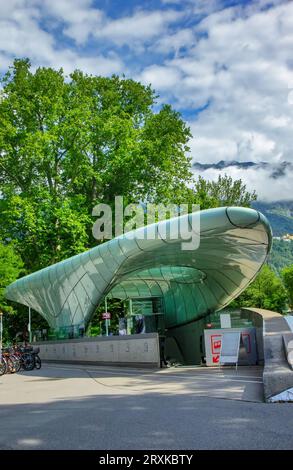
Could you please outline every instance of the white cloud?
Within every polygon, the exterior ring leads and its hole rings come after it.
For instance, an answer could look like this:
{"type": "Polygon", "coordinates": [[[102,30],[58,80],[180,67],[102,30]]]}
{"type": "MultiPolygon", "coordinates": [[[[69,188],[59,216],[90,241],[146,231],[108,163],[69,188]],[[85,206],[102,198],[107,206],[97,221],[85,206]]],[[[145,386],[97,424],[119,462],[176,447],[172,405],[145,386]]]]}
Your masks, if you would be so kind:
{"type": "Polygon", "coordinates": [[[105,38],[119,45],[127,44],[130,47],[135,46],[136,43],[142,44],[146,41],[159,36],[165,32],[170,24],[179,20],[182,16],[181,12],[170,10],[163,11],[158,10],[154,11],[145,11],[141,10],[134,13],[133,15],[113,20],[108,19],[102,27],[97,29],[93,34],[98,38],[105,38]]]}
{"type": "Polygon", "coordinates": [[[53,65],[57,69],[62,67],[65,73],[68,74],[74,70],[79,69],[89,74],[101,75],[106,76],[123,71],[123,62],[117,55],[113,53],[106,57],[98,54],[94,56],[83,56],[78,54],[73,51],[69,50],[64,50],[53,54],[53,56],[50,61],[49,65],[53,65]]]}
{"type": "Polygon", "coordinates": [[[137,78],[147,84],[151,84],[155,89],[166,90],[171,89],[179,83],[182,76],[181,71],[174,67],[169,67],[156,65],[152,65],[152,66],[145,68],[141,75],[137,78]]]}
{"type": "MultiPolygon", "coordinates": [[[[123,72],[123,61],[113,49],[114,45],[118,47],[126,44],[137,52],[145,50],[146,42],[159,37],[167,32],[170,25],[179,20],[184,13],[174,10],[147,10],[139,9],[126,16],[113,19],[95,5],[94,0],[12,0],[8,2],[0,2],[0,19],[1,69],[4,70],[14,57],[29,57],[35,65],[49,65],[55,67],[62,66],[68,73],[76,67],[81,68],[86,72],[107,74],[123,72]],[[73,41],[71,45],[64,43],[65,36],[73,41]],[[101,53],[101,44],[103,51],[106,44],[108,53],[101,53]],[[90,56],[86,51],[89,44],[91,51],[90,56]]],[[[180,43],[180,33],[174,41],[180,43]]],[[[181,35],[181,40],[188,40],[181,35]]]]}
{"type": "Polygon", "coordinates": [[[84,44],[88,39],[90,34],[99,28],[104,20],[104,14],[102,10],[92,7],[93,1],[91,0],[43,0],[42,4],[45,14],[49,14],[58,20],[64,22],[65,26],[63,32],[67,36],[75,40],[77,44],[84,44]]]}
{"type": "MultiPolygon", "coordinates": [[[[0,57],[1,61],[0,66],[3,72],[9,66],[15,57],[29,57],[35,66],[50,66],[58,68],[62,67],[67,74],[77,68],[81,69],[86,72],[91,73],[107,75],[123,71],[123,61],[117,54],[113,52],[107,55],[103,55],[98,52],[89,56],[74,49],[62,46],[52,34],[44,30],[41,24],[46,4],[38,0],[11,0],[9,4],[5,2],[0,2],[0,38],[1,50],[0,57]]],[[[71,0],[71,6],[75,6],[84,7],[84,16],[79,12],[83,10],[73,10],[70,15],[69,9],[66,9],[70,2],[58,0],[58,3],[54,1],[50,2],[50,12],[60,13],[60,17],[67,12],[71,22],[71,28],[75,25],[78,30],[78,23],[82,31],[82,23],[85,18],[86,7],[91,3],[90,0],[71,0]]]]}
{"type": "Polygon", "coordinates": [[[90,36],[100,39],[105,39],[120,46],[126,44],[130,47],[135,47],[143,45],[145,41],[159,36],[166,31],[169,25],[179,20],[182,16],[181,12],[174,10],[155,10],[151,11],[140,9],[127,16],[122,16],[116,19],[112,19],[105,14],[102,10],[95,8],[93,0],[44,0],[42,5],[44,12],[64,23],[63,34],[76,41],[77,44],[83,44],[88,40],[90,36]]]}
{"type": "Polygon", "coordinates": [[[38,12],[34,9],[17,9],[10,12],[7,10],[7,16],[3,16],[3,9],[0,13],[0,38],[1,50],[4,51],[7,55],[20,57],[28,55],[33,52],[36,57],[48,56],[52,52],[54,39],[45,31],[39,28],[37,20],[38,16],[38,12]],[[36,45],[36,39],[37,41],[37,48],[36,45]]]}
{"type": "Polygon", "coordinates": [[[191,140],[190,145],[192,156],[193,154],[194,161],[198,161],[203,163],[216,161],[217,162],[221,160],[233,160],[237,151],[237,143],[232,140],[228,138],[208,136],[208,135],[203,136],[197,131],[195,126],[194,134],[196,136],[191,140]],[[202,157],[203,153],[205,156],[204,160],[202,157]]]}
{"type": "Polygon", "coordinates": [[[186,29],[181,29],[174,33],[166,35],[161,36],[157,41],[154,47],[159,52],[168,54],[173,51],[176,57],[182,48],[189,48],[195,45],[195,37],[191,29],[185,28],[186,29]]]}
{"type": "MultiPolygon", "coordinates": [[[[264,6],[267,2],[255,2],[244,10],[237,7],[218,11],[206,17],[202,22],[190,29],[197,41],[187,52],[167,60],[159,68],[159,77],[164,76],[164,66],[167,74],[172,70],[172,76],[176,76],[176,70],[181,77],[179,81],[174,80],[171,88],[166,89],[154,73],[153,85],[167,99],[173,98],[178,108],[191,110],[209,104],[206,110],[189,120],[194,137],[191,142],[192,155],[195,161],[208,163],[226,160],[278,162],[284,160],[293,162],[293,104],[289,105],[288,95],[290,91],[288,84],[293,83],[293,64],[291,52],[293,48],[293,3],[279,5],[259,12],[260,5],[264,6]]],[[[242,177],[251,189],[254,185],[261,198],[285,198],[292,197],[292,179],[290,175],[279,180],[269,180],[268,170],[254,170],[244,171],[234,168],[229,168],[224,171],[236,177],[242,177]]],[[[218,171],[210,170],[203,175],[216,178],[218,171]]],[[[168,45],[168,34],[160,40],[168,45]]],[[[142,80],[146,79],[145,73],[141,73],[142,80]]],[[[152,66],[151,70],[155,72],[156,68],[152,66]]]]}

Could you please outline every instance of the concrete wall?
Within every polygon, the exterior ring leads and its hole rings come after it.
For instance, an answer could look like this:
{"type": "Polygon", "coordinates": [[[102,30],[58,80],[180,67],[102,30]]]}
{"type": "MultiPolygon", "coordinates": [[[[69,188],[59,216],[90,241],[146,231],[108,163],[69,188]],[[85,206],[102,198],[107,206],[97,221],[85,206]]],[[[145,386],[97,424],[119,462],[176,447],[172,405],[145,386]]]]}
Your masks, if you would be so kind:
{"type": "Polygon", "coordinates": [[[100,365],[122,365],[142,367],[160,367],[160,356],[158,335],[155,333],[145,334],[123,336],[95,337],[43,342],[33,343],[40,348],[40,358],[45,361],[76,363],[90,363],[100,365]]]}
{"type": "Polygon", "coordinates": [[[282,315],[278,313],[262,309],[250,309],[243,309],[244,314],[250,314],[256,321],[260,321],[260,317],[263,324],[263,336],[264,358],[264,367],[263,376],[265,400],[269,402],[274,400],[274,398],[293,388],[293,372],[288,363],[286,352],[284,345],[284,336],[286,337],[291,332],[287,323],[282,315]]]}
{"type": "Polygon", "coordinates": [[[241,314],[241,318],[248,318],[252,323],[255,329],[256,339],[257,359],[257,363],[260,365],[264,365],[264,351],[263,328],[263,317],[252,309],[242,309],[241,314]]]}

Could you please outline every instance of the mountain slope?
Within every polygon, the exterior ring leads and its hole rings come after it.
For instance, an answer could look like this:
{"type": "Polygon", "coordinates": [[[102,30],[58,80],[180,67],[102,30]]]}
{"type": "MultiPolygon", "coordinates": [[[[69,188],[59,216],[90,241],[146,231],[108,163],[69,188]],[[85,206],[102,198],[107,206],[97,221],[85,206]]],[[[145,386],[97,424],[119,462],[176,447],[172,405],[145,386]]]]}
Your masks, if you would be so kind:
{"type": "Polygon", "coordinates": [[[272,250],[270,254],[268,259],[268,263],[276,272],[280,272],[284,267],[293,264],[293,242],[289,242],[282,240],[278,240],[274,239],[273,242],[272,250]]]}
{"type": "Polygon", "coordinates": [[[267,170],[270,178],[275,179],[280,178],[293,171],[293,163],[286,161],[285,160],[277,163],[259,162],[246,161],[228,160],[222,160],[215,163],[211,163],[205,164],[198,162],[194,162],[193,169],[197,171],[203,172],[210,169],[223,170],[233,167],[244,170],[255,169],[263,169],[267,170]]]}
{"type": "Polygon", "coordinates": [[[279,201],[267,203],[266,202],[256,201],[251,206],[263,213],[269,221],[272,227],[273,232],[273,236],[280,236],[284,235],[288,233],[293,234],[293,201],[279,201]]]}

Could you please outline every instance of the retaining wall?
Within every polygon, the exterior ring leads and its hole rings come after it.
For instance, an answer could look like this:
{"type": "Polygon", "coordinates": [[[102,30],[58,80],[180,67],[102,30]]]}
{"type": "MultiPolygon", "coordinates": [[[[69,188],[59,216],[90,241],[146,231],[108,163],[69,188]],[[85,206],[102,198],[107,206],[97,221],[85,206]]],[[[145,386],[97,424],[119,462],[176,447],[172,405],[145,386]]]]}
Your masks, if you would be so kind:
{"type": "Polygon", "coordinates": [[[264,369],[263,373],[264,391],[265,400],[269,402],[275,400],[277,396],[289,391],[293,388],[293,372],[288,362],[284,342],[284,337],[291,333],[288,324],[282,315],[278,313],[262,309],[251,308],[242,309],[244,315],[248,316],[252,319],[253,323],[262,324],[263,335],[264,369]]]}
{"type": "Polygon", "coordinates": [[[160,367],[160,359],[159,340],[157,332],[147,334],[101,337],[85,337],[77,339],[72,339],[55,341],[39,342],[33,344],[40,348],[40,357],[45,361],[68,363],[92,364],[101,365],[109,365],[147,367],[155,368],[160,367]]]}

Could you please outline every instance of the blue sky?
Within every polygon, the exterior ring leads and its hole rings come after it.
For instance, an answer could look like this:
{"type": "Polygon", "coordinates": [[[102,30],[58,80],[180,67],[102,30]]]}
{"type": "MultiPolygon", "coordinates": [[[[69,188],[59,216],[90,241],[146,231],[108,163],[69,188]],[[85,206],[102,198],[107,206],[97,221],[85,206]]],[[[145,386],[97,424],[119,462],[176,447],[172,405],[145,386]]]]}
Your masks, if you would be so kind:
{"type": "MultiPolygon", "coordinates": [[[[16,57],[29,57],[34,67],[41,66],[63,67],[67,74],[77,67],[91,74],[110,75],[114,73],[128,76],[147,84],[151,83],[160,96],[158,105],[167,101],[180,111],[192,128],[191,153],[194,161],[213,164],[219,160],[265,162],[270,165],[259,165],[244,171],[234,165],[224,170],[235,178],[241,177],[250,189],[256,189],[261,199],[287,199],[291,197],[293,184],[293,160],[292,156],[293,132],[293,2],[278,0],[160,0],[139,1],[135,0],[12,0],[8,2],[0,0],[0,72],[4,72],[16,57]],[[288,161],[282,177],[271,181],[272,169],[278,168],[288,161]]],[[[212,179],[217,177],[218,171],[210,167],[203,175],[212,179]]]]}

